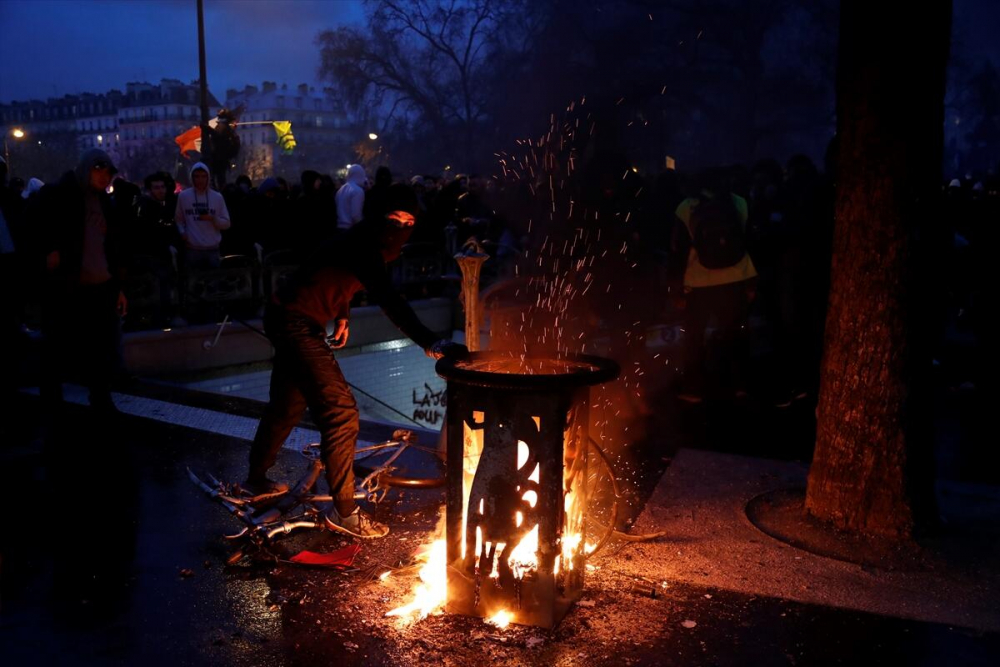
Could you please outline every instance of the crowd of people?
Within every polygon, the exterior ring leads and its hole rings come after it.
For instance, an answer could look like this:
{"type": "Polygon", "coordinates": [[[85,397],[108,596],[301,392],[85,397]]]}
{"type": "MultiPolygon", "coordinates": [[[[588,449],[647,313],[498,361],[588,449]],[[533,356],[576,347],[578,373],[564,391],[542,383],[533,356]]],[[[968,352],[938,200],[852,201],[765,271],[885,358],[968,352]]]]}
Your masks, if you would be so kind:
{"type": "MultiPolygon", "coordinates": [[[[527,200],[531,185],[461,174],[415,175],[400,180],[383,166],[370,178],[361,165],[351,165],[342,178],[305,170],[296,184],[274,176],[255,184],[245,174],[216,192],[207,165],[198,161],[190,167],[188,188],[179,186],[165,171],[148,175],[140,187],[117,174],[107,155],[98,150],[85,153],[77,169],[53,184],[12,179],[0,188],[4,226],[1,237],[5,278],[25,278],[26,289],[5,291],[4,336],[23,325],[26,300],[46,302],[39,325],[57,349],[66,320],[81,322],[82,312],[104,312],[110,320],[128,313],[125,274],[143,271],[156,277],[161,296],[152,322],[160,327],[184,325],[180,277],[189,272],[218,269],[224,256],[244,256],[262,264],[277,252],[293,265],[306,262],[315,249],[380,211],[393,187],[401,184],[414,194],[416,223],[406,251],[449,257],[474,234],[502,264],[530,247],[528,218],[544,219],[527,200]],[[53,289],[60,280],[79,283],[79,292],[53,289]],[[94,228],[105,230],[107,243],[97,249],[94,228]],[[61,220],[78,218],[85,224],[71,229],[61,220]],[[107,181],[87,177],[94,170],[107,172],[107,181]],[[107,268],[89,274],[91,262],[107,268]]],[[[694,404],[719,393],[738,396],[745,392],[751,314],[766,325],[776,404],[785,407],[816,392],[829,276],[835,183],[805,156],[795,156],[785,165],[766,159],[753,165],[711,169],[694,176],[670,169],[650,177],[627,170],[624,180],[611,160],[581,179],[582,200],[598,211],[627,208],[635,212],[628,238],[636,252],[662,266],[665,316],[684,321],[684,375],[677,395],[694,404]]],[[[945,209],[955,244],[941,253],[949,263],[949,305],[962,324],[978,331],[987,326],[981,305],[986,252],[1000,216],[997,175],[992,172],[953,179],[944,186],[945,209]]],[[[94,323],[93,330],[114,328],[114,323],[94,323]]]]}
{"type": "MultiPolygon", "coordinates": [[[[181,273],[220,268],[223,232],[234,227],[225,198],[210,187],[209,166],[198,161],[190,169],[191,185],[170,202],[162,173],[146,178],[146,194],[125,179],[116,179],[117,169],[105,151],[93,148],[82,155],[76,169],[26,199],[25,210],[15,209],[10,191],[5,190],[2,223],[5,271],[23,255],[23,269],[36,271],[42,285],[42,366],[39,381],[43,410],[56,423],[63,416],[63,382],[71,378],[89,389],[89,405],[96,416],[110,421],[118,414],[111,390],[122,377],[121,322],[129,310],[124,279],[141,247],[165,261],[168,253],[179,253],[181,273]]],[[[326,514],[326,527],[359,538],[383,537],[389,530],[355,505],[352,462],[359,425],[358,408],[333,352],[348,343],[350,304],[358,292],[366,289],[400,330],[433,357],[466,354],[466,348],[428,330],[393,285],[387,266],[399,257],[413,230],[419,210],[417,196],[410,187],[382,177],[381,188],[365,192],[356,181],[344,186],[347,197],[361,213],[323,236],[310,254],[269,299],[264,316],[264,329],[275,350],[269,403],[251,448],[245,492],[255,495],[279,492],[288,488],[266,477],[282,444],[308,407],[321,433],[320,451],[333,501],[326,514]],[[328,335],[327,324],[335,322],[334,336],[328,335]]],[[[8,322],[12,347],[15,351],[14,322],[8,322]]],[[[303,184],[313,185],[310,174],[303,184]]]]}

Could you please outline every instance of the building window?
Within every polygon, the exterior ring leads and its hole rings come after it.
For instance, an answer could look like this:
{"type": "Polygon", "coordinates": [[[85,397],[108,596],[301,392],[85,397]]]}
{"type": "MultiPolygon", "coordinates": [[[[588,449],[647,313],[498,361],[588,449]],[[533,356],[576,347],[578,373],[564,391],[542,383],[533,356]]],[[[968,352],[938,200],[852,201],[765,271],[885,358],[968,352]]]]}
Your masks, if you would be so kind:
{"type": "Polygon", "coordinates": [[[295,99],[296,107],[300,109],[303,108],[303,101],[301,97],[298,97],[295,99]]]}
{"type": "Polygon", "coordinates": [[[316,99],[315,101],[314,99],[314,104],[315,110],[319,111],[320,110],[322,109],[322,100],[318,99],[316,99]]]}
{"type": "Polygon", "coordinates": [[[315,118],[315,126],[318,127],[322,127],[323,125],[323,119],[321,115],[317,115],[315,118]]]}
{"type": "Polygon", "coordinates": [[[277,104],[278,108],[284,108],[285,104],[285,99],[283,96],[279,96],[276,98],[277,104]]]}

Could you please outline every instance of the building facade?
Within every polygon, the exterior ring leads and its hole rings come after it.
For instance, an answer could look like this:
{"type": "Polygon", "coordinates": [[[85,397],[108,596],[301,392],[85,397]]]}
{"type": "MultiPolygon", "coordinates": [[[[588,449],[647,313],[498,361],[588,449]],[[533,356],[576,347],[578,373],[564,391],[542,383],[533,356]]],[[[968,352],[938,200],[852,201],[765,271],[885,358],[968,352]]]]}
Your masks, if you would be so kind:
{"type": "MultiPolygon", "coordinates": [[[[86,93],[55,98],[0,104],[0,124],[8,141],[22,156],[24,162],[34,164],[32,151],[39,153],[49,144],[54,149],[64,151],[72,147],[79,151],[91,148],[103,148],[117,164],[127,166],[134,161],[136,174],[125,174],[135,181],[146,175],[141,171],[153,169],[154,165],[141,164],[135,161],[155,146],[148,162],[174,162],[180,155],[169,155],[170,145],[174,138],[200,121],[199,87],[197,81],[187,84],[175,79],[164,79],[158,84],[142,82],[127,83],[125,92],[114,90],[101,94],[86,93]]],[[[220,107],[217,99],[209,93],[209,111],[213,117],[220,107]]],[[[176,164],[164,164],[158,168],[172,171],[176,164]]]]}
{"type": "Polygon", "coordinates": [[[353,126],[342,104],[335,98],[330,88],[318,90],[305,84],[292,88],[265,80],[260,88],[248,84],[243,90],[229,89],[226,95],[226,106],[229,110],[244,106],[237,128],[241,141],[241,169],[256,181],[271,175],[283,175],[287,178],[297,179],[302,170],[311,169],[324,173],[335,173],[354,157],[353,145],[359,140],[357,128],[353,126]],[[278,146],[276,133],[270,122],[274,121],[290,121],[297,146],[291,155],[284,155],[278,146]]]}
{"type": "MultiPolygon", "coordinates": [[[[128,179],[138,182],[152,171],[163,169],[185,181],[185,164],[172,140],[200,122],[199,82],[184,83],[175,79],[162,79],[159,83],[129,82],[123,91],[113,90],[100,94],[89,93],[0,105],[0,123],[23,168],[41,169],[38,153],[49,147],[48,162],[71,168],[65,154],[96,147],[106,150],[128,179]],[[20,130],[21,137],[14,139],[14,129],[20,130]]],[[[275,174],[296,180],[305,168],[331,174],[342,171],[348,163],[356,160],[358,145],[366,140],[368,129],[351,120],[344,107],[329,88],[318,90],[305,84],[294,87],[265,81],[260,88],[253,85],[227,90],[225,106],[231,109],[243,108],[237,129],[242,145],[237,172],[247,172],[255,181],[275,174]],[[291,155],[282,154],[271,121],[290,121],[297,146],[291,155]]],[[[210,116],[214,117],[222,105],[210,93],[208,102],[210,116]]],[[[55,167],[46,172],[51,178],[55,167]]]]}
{"type": "MultiPolygon", "coordinates": [[[[160,140],[172,140],[191,127],[200,123],[200,95],[197,80],[187,85],[176,79],[164,79],[158,84],[136,82],[127,84],[124,100],[118,115],[119,132],[123,158],[134,158],[139,152],[160,140]]],[[[213,118],[219,109],[219,102],[210,92],[208,98],[209,115],[213,118]]]]}

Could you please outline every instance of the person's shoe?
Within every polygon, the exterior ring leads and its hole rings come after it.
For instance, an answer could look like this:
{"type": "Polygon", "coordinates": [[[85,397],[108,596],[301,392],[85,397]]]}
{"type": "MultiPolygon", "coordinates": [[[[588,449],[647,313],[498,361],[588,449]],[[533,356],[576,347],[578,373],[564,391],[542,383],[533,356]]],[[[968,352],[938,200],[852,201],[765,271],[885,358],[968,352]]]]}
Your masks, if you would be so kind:
{"type": "Polygon", "coordinates": [[[376,521],[358,507],[349,515],[341,516],[335,506],[331,506],[324,518],[327,529],[363,539],[371,539],[384,537],[390,532],[387,525],[376,521]]]}
{"type": "Polygon", "coordinates": [[[246,480],[241,486],[244,491],[251,495],[256,497],[260,496],[279,495],[287,492],[289,488],[287,484],[273,481],[266,477],[259,480],[246,480]]]}

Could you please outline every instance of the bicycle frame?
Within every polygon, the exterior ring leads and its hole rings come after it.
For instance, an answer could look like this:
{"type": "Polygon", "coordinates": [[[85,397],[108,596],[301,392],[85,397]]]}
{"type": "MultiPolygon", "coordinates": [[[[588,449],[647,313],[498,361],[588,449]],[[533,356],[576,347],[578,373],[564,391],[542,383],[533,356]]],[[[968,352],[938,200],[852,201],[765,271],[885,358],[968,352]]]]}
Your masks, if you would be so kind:
{"type": "MultiPolygon", "coordinates": [[[[313,490],[324,465],[318,456],[318,444],[307,445],[301,454],[311,461],[308,470],[288,491],[251,496],[236,484],[225,483],[208,474],[209,484],[203,481],[188,467],[187,472],[192,482],[244,524],[244,528],[236,534],[225,536],[227,540],[238,542],[237,548],[227,559],[227,564],[234,564],[247,555],[272,560],[278,560],[273,550],[276,539],[299,529],[324,529],[325,506],[334,500],[331,495],[315,494],[313,490]]],[[[414,433],[403,428],[393,432],[393,440],[356,449],[355,461],[368,459],[379,453],[389,453],[388,457],[357,483],[354,498],[377,504],[382,501],[392,486],[427,487],[443,486],[444,479],[415,480],[391,475],[397,469],[393,464],[417,440],[414,433]]]]}

